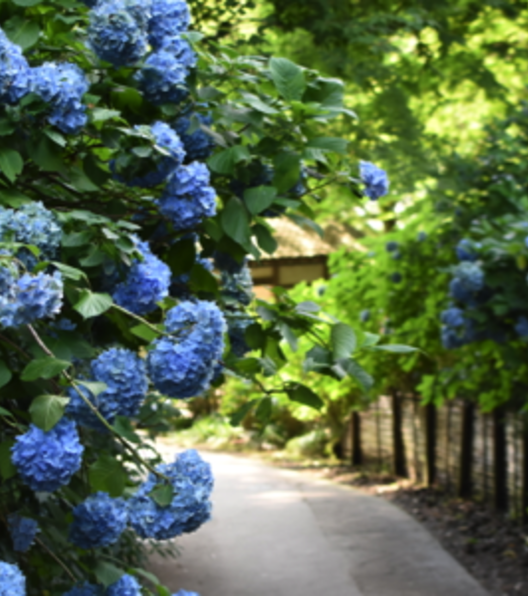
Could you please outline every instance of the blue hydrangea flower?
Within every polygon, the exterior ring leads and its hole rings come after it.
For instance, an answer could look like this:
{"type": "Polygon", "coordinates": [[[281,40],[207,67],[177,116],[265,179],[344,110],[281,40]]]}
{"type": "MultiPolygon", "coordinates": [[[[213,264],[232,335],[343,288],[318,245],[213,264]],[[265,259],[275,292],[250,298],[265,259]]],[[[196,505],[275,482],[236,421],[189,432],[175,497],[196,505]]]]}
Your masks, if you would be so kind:
{"type": "Polygon", "coordinates": [[[35,491],[52,492],[65,485],[69,482],[73,474],[80,468],[84,449],[80,442],[77,430],[73,421],[62,418],[48,433],[31,424],[26,433],[16,437],[16,442],[12,449],[12,461],[19,473],[23,482],[35,491]]]}
{"type": "Polygon", "coordinates": [[[8,517],[8,527],[13,543],[13,549],[18,552],[27,552],[32,544],[39,529],[38,524],[36,521],[30,518],[23,517],[18,514],[10,514],[8,517]]]}
{"type": "Polygon", "coordinates": [[[172,500],[169,505],[163,507],[159,505],[149,495],[159,482],[158,478],[151,474],[129,501],[130,525],[141,538],[153,538],[157,540],[166,540],[195,530],[210,518],[211,504],[209,498],[212,490],[213,480],[210,466],[201,460],[200,456],[194,451],[178,456],[174,463],[158,465],[156,469],[169,478],[174,492],[172,500]]]}
{"type": "MultiPolygon", "coordinates": [[[[37,320],[55,315],[60,311],[62,305],[63,287],[61,275],[58,271],[51,275],[40,273],[36,275],[24,274],[18,279],[11,278],[11,283],[6,292],[0,294],[0,326],[16,328],[33,323],[37,320]]],[[[3,285],[9,283],[10,274],[6,272],[6,268],[0,268],[3,285]]]]}
{"type": "Polygon", "coordinates": [[[128,510],[126,502],[121,498],[111,498],[106,492],[98,492],[88,497],[83,503],[76,506],[73,510],[73,522],[70,527],[69,540],[76,546],[84,549],[97,548],[114,544],[119,538],[125,529],[128,522],[128,510]]]}
{"type": "Polygon", "coordinates": [[[442,312],[440,317],[442,322],[449,327],[453,328],[462,327],[466,322],[463,311],[459,308],[455,307],[450,307],[442,312]]]}
{"type": "Polygon", "coordinates": [[[108,587],[106,594],[106,596],[142,596],[141,588],[137,580],[131,575],[125,574],[115,583],[108,587]]]}
{"type": "Polygon", "coordinates": [[[197,118],[198,122],[208,127],[211,127],[213,121],[211,116],[194,113],[187,116],[180,117],[174,124],[174,128],[179,135],[185,148],[186,154],[186,159],[188,162],[197,161],[204,161],[212,154],[215,144],[211,136],[199,127],[192,132],[188,132],[191,126],[193,118],[197,118]]]}
{"type": "Polygon", "coordinates": [[[224,342],[223,338],[226,328],[225,320],[221,311],[214,303],[203,301],[184,301],[169,311],[166,317],[165,324],[168,332],[176,334],[176,337],[164,337],[153,342],[147,361],[149,375],[156,388],[165,395],[176,398],[187,398],[200,394],[208,388],[213,376],[214,368],[224,349],[224,342]]]}
{"type": "MultiPolygon", "coordinates": [[[[40,249],[42,258],[48,260],[54,259],[60,246],[62,235],[62,230],[54,213],[43,206],[42,202],[33,202],[22,205],[18,210],[0,208],[0,241],[12,241],[36,246],[40,249]]],[[[23,249],[16,256],[21,259],[27,267],[33,267],[37,261],[33,254],[23,249]]]]}
{"type": "Polygon", "coordinates": [[[0,28],[0,102],[12,105],[16,104],[21,98],[29,92],[30,88],[30,68],[24,56],[20,47],[10,41],[0,28]]]}
{"type": "MultiPolygon", "coordinates": [[[[99,412],[111,425],[117,415],[129,417],[136,416],[148,390],[148,380],[146,374],[146,364],[142,359],[130,350],[119,348],[112,348],[103,352],[91,364],[92,379],[107,384],[107,388],[96,397],[81,383],[81,391],[97,408],[99,412]]],[[[79,394],[76,389],[70,388],[69,392],[70,400],[66,411],[79,424],[97,430],[106,432],[105,427],[93,413],[79,394]]]]}
{"type": "MultiPolygon", "coordinates": [[[[116,66],[125,66],[132,65],[139,61],[147,52],[147,35],[145,17],[149,16],[142,11],[139,3],[126,0],[109,0],[98,3],[90,12],[90,23],[88,28],[89,44],[91,48],[99,58],[116,66]]],[[[144,3],[147,7],[149,3],[144,3]]]]}
{"type": "Polygon", "coordinates": [[[456,349],[461,347],[466,343],[459,335],[456,330],[450,327],[446,326],[442,326],[441,331],[441,340],[444,348],[449,349],[456,349]]]}
{"type": "Polygon", "coordinates": [[[26,596],[26,581],[17,565],[0,561],[0,596],[26,596]]]}
{"type": "MultiPolygon", "coordinates": [[[[135,126],[136,130],[148,136],[152,137],[156,145],[163,150],[164,156],[156,152],[146,160],[140,159],[136,159],[132,165],[144,165],[141,163],[147,161],[151,169],[145,173],[134,175],[128,179],[126,175],[114,173],[114,177],[121,182],[125,182],[128,186],[135,187],[149,188],[161,184],[177,166],[183,163],[185,156],[185,150],[183,144],[178,135],[170,126],[163,122],[159,121],[149,127],[135,126]],[[155,165],[155,169],[152,169],[152,165],[155,165]]],[[[113,172],[119,163],[119,158],[110,164],[113,172]]],[[[124,156],[128,159],[128,154],[124,156]]]]}
{"type": "Polygon", "coordinates": [[[385,171],[370,162],[360,161],[360,176],[366,187],[364,191],[365,195],[371,199],[376,200],[385,195],[388,194],[389,186],[389,181],[385,171]]]}
{"type": "Polygon", "coordinates": [[[419,242],[423,242],[427,239],[427,235],[425,232],[421,231],[417,234],[417,241],[419,242]]]}
{"type": "Polygon", "coordinates": [[[153,48],[158,49],[165,45],[169,41],[177,34],[184,32],[188,29],[190,22],[190,12],[187,3],[183,0],[153,0],[151,9],[152,15],[148,24],[149,38],[149,42],[153,48]]]}
{"type": "Polygon", "coordinates": [[[476,251],[478,245],[467,239],[462,239],[456,247],[456,252],[457,256],[460,261],[466,261],[473,262],[478,259],[478,255],[476,251]]]}
{"type": "Polygon", "coordinates": [[[165,190],[159,202],[160,212],[171,221],[176,230],[186,230],[194,228],[199,225],[204,218],[213,217],[216,213],[216,193],[210,185],[210,174],[206,165],[199,162],[194,162],[186,166],[181,166],[176,169],[169,179],[165,190]]]}
{"type": "Polygon", "coordinates": [[[112,295],[115,303],[124,308],[136,314],[142,315],[150,313],[157,308],[157,302],[168,296],[171,279],[171,273],[170,268],[151,252],[148,243],[137,240],[136,248],[143,257],[143,261],[135,260],[128,272],[125,281],[117,285],[112,295]]]}
{"type": "Polygon", "coordinates": [[[195,592],[191,592],[181,589],[183,590],[180,590],[176,593],[171,596],[201,596],[197,593],[195,592]]]}
{"type": "Polygon", "coordinates": [[[215,267],[222,272],[232,275],[240,273],[247,263],[247,259],[243,258],[240,262],[233,257],[229,254],[217,250],[213,254],[213,258],[215,267]]]}
{"type": "Polygon", "coordinates": [[[64,596],[102,596],[102,589],[99,587],[94,585],[87,582],[84,583],[73,588],[67,592],[62,595],[64,596]]]}
{"type": "Polygon", "coordinates": [[[367,322],[370,318],[370,311],[369,309],[365,309],[360,312],[360,321],[363,322],[367,322]]]}
{"type": "Polygon", "coordinates": [[[388,242],[387,242],[385,247],[387,252],[393,252],[397,250],[399,246],[399,243],[395,241],[390,241],[388,242]]]}
{"type": "Polygon", "coordinates": [[[168,103],[180,104],[188,95],[188,90],[186,86],[186,79],[188,75],[188,67],[171,51],[161,49],[154,52],[148,57],[143,66],[136,76],[140,88],[146,99],[155,105],[160,105],[168,103]]]}
{"type": "Polygon", "coordinates": [[[31,91],[41,97],[50,107],[48,121],[66,134],[77,134],[87,121],[86,108],[81,101],[84,94],[88,91],[89,83],[82,69],[75,64],[65,63],[60,64],[47,62],[33,69],[31,75],[31,91]]]}
{"type": "Polygon", "coordinates": [[[401,273],[397,272],[395,272],[391,274],[390,278],[391,282],[397,284],[401,283],[402,279],[402,277],[401,273]]]}
{"type": "Polygon", "coordinates": [[[461,302],[471,305],[475,303],[476,294],[484,288],[484,273],[481,267],[476,263],[468,261],[462,261],[454,270],[454,277],[451,281],[449,287],[451,297],[461,302]]]}
{"type": "Polygon", "coordinates": [[[524,338],[528,337],[528,319],[524,316],[520,316],[517,320],[517,321],[514,328],[519,337],[524,338]]]}
{"type": "Polygon", "coordinates": [[[228,320],[228,335],[230,342],[231,350],[237,357],[242,358],[245,354],[251,350],[246,341],[245,336],[245,331],[253,322],[252,318],[243,313],[230,313],[228,320]]]}
{"type": "Polygon", "coordinates": [[[221,296],[229,301],[237,302],[245,306],[249,305],[253,297],[253,283],[250,270],[246,263],[238,273],[232,275],[224,271],[221,274],[221,281],[222,285],[221,290],[221,296]]]}

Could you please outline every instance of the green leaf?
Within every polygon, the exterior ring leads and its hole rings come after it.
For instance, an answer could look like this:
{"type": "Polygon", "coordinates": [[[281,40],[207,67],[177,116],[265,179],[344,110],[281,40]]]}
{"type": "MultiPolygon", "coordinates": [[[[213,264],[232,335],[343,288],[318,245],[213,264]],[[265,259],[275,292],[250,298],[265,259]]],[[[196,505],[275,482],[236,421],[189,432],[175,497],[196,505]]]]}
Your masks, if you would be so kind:
{"type": "Polygon", "coordinates": [[[405,345],[395,344],[387,344],[383,345],[377,345],[370,348],[371,350],[392,352],[393,353],[405,354],[414,352],[419,351],[417,348],[405,345]]]}
{"type": "Polygon", "coordinates": [[[113,301],[110,295],[101,293],[95,293],[88,290],[83,290],[81,293],[81,297],[77,303],[72,307],[86,319],[98,316],[102,314],[111,308],[113,304],[113,301]]]}
{"type": "Polygon", "coordinates": [[[65,137],[61,134],[51,129],[45,129],[44,132],[52,141],[59,145],[59,146],[64,147],[67,145],[67,141],[65,137]]]}
{"type": "Polygon", "coordinates": [[[255,412],[255,415],[260,422],[265,425],[269,422],[271,416],[272,410],[272,401],[270,397],[266,397],[261,399],[259,404],[255,412]]]}
{"type": "Polygon", "coordinates": [[[70,367],[71,363],[67,361],[49,357],[32,360],[23,370],[21,376],[21,380],[26,381],[33,381],[41,378],[46,379],[50,379],[58,375],[63,371],[70,367]]]}
{"type": "Polygon", "coordinates": [[[277,195],[277,191],[274,187],[268,186],[260,186],[247,189],[244,193],[244,201],[249,211],[254,215],[260,213],[269,207],[274,201],[277,195]]]}
{"type": "Polygon", "coordinates": [[[0,388],[8,384],[12,377],[12,373],[7,365],[4,361],[0,360],[0,388]]]}
{"type": "Polygon", "coordinates": [[[340,154],[345,155],[347,154],[348,141],[346,139],[331,137],[317,137],[319,138],[312,139],[308,142],[307,147],[340,154]]]}
{"type": "Polygon", "coordinates": [[[321,309],[320,305],[312,301],[305,301],[296,305],[294,311],[299,314],[303,315],[307,313],[311,314],[319,312],[321,309]]]}
{"type": "Polygon", "coordinates": [[[368,332],[364,332],[364,336],[363,341],[361,345],[361,347],[369,347],[373,346],[377,344],[381,336],[376,334],[373,334],[368,332]]]}
{"type": "Polygon", "coordinates": [[[283,322],[279,322],[278,326],[281,333],[283,337],[288,343],[292,351],[296,352],[298,348],[298,341],[296,336],[292,330],[287,324],[283,322]]]}
{"type": "Polygon", "coordinates": [[[111,456],[107,454],[102,454],[98,460],[89,467],[88,475],[91,488],[94,492],[99,491],[108,492],[113,497],[118,497],[122,494],[126,484],[127,475],[121,463],[111,456]]]}
{"type": "Polygon", "coordinates": [[[39,142],[35,144],[32,140],[25,144],[27,151],[31,158],[40,169],[44,171],[51,171],[64,172],[65,170],[64,161],[62,153],[57,145],[51,141],[48,137],[42,136],[39,142]]]}
{"type": "Polygon", "coordinates": [[[174,276],[178,276],[190,272],[196,261],[196,245],[194,239],[182,239],[175,243],[170,249],[166,261],[170,268],[174,276]]]}
{"type": "Polygon", "coordinates": [[[230,418],[230,426],[239,426],[242,421],[249,412],[253,409],[255,405],[259,400],[258,399],[254,399],[244,404],[233,413],[230,418]]]}
{"type": "Polygon", "coordinates": [[[196,263],[191,270],[190,275],[190,287],[193,292],[203,292],[215,294],[218,294],[218,282],[214,275],[206,269],[200,264],[196,263]]]}
{"type": "MultiPolygon", "coordinates": [[[[4,30],[8,38],[14,43],[20,46],[23,51],[33,46],[37,41],[40,35],[40,28],[35,20],[26,20],[18,16],[12,18],[4,24],[4,30]]],[[[32,6],[35,2],[32,0],[25,0],[33,2],[32,4],[26,4],[26,6],[32,6]]],[[[23,0],[17,0],[16,3],[22,5],[23,0]]]]}
{"type": "Polygon", "coordinates": [[[272,115],[280,113],[279,111],[268,104],[261,99],[257,96],[249,93],[243,93],[241,94],[243,102],[245,103],[254,109],[262,113],[272,115]]]}
{"type": "Polygon", "coordinates": [[[29,409],[32,422],[39,428],[46,432],[52,429],[56,424],[64,415],[65,408],[70,399],[61,396],[51,395],[42,395],[33,400],[29,409]]]}
{"type": "Polygon", "coordinates": [[[0,136],[7,136],[13,133],[16,127],[14,123],[9,120],[5,118],[1,118],[3,119],[0,119],[0,136]]]}
{"type": "Polygon", "coordinates": [[[356,348],[357,342],[356,335],[353,329],[349,326],[343,323],[338,323],[333,325],[331,331],[331,344],[334,357],[336,361],[349,356],[353,353],[356,348]]]}
{"type": "Polygon", "coordinates": [[[16,150],[3,148],[0,151],[0,169],[5,176],[12,182],[16,181],[17,176],[22,172],[24,163],[22,157],[16,150]]]}
{"type": "Polygon", "coordinates": [[[86,274],[81,270],[70,266],[60,262],[52,261],[51,263],[54,267],[60,271],[63,277],[77,281],[81,279],[87,279],[86,274]]]}
{"type": "Polygon", "coordinates": [[[114,565],[108,562],[99,560],[95,566],[94,573],[98,581],[106,588],[111,585],[117,582],[125,573],[124,571],[118,568],[114,565]]]}
{"type": "Polygon", "coordinates": [[[287,100],[300,100],[306,88],[306,83],[303,71],[300,67],[289,60],[284,58],[271,58],[269,62],[269,67],[272,79],[278,92],[287,100]]]}
{"type": "Polygon", "coordinates": [[[90,244],[92,237],[92,232],[88,230],[67,234],[63,234],[62,239],[62,246],[67,247],[77,247],[84,246],[90,244]]]}
{"type": "Polygon", "coordinates": [[[266,226],[258,224],[252,228],[252,229],[256,236],[258,245],[262,250],[269,254],[273,254],[278,248],[278,244],[276,240],[266,226]]]}
{"type": "Polygon", "coordinates": [[[352,359],[348,358],[339,361],[338,363],[347,374],[358,382],[362,389],[366,392],[370,391],[374,384],[374,380],[370,374],[366,371],[355,361],[352,359]]]}
{"type": "Polygon", "coordinates": [[[289,151],[284,151],[274,156],[274,171],[273,184],[280,194],[289,191],[298,182],[300,174],[300,155],[289,151]]]}
{"type": "Polygon", "coordinates": [[[149,494],[158,505],[162,507],[166,507],[171,503],[174,496],[174,490],[171,485],[163,484],[157,484],[154,488],[149,494]]]}
{"type": "Polygon", "coordinates": [[[115,423],[114,421],[113,427],[118,434],[133,443],[139,444],[141,441],[140,437],[137,435],[132,426],[131,422],[129,418],[125,416],[116,416],[115,423]]]}
{"type": "Polygon", "coordinates": [[[261,325],[257,323],[253,323],[247,327],[244,332],[244,337],[247,344],[250,348],[254,349],[258,349],[264,347],[266,340],[266,336],[263,330],[261,325]]]}
{"type": "Polygon", "coordinates": [[[250,236],[249,219],[245,208],[243,204],[238,198],[232,197],[228,202],[221,215],[221,221],[222,227],[226,234],[238,243],[242,245],[249,241],[250,236]]]}
{"type": "Polygon", "coordinates": [[[34,6],[40,3],[41,3],[42,0],[12,0],[14,4],[19,5],[17,6],[29,7],[34,6]]]}
{"type": "Polygon", "coordinates": [[[244,161],[248,161],[251,159],[251,155],[247,147],[241,145],[237,145],[215,154],[207,160],[207,164],[211,170],[217,173],[227,175],[233,174],[235,165],[240,162],[244,161]]]}
{"type": "Polygon", "coordinates": [[[16,476],[17,470],[12,462],[11,457],[11,449],[15,442],[14,440],[8,440],[0,443],[0,475],[4,481],[8,481],[11,477],[16,476]]]}
{"type": "MultiPolygon", "coordinates": [[[[103,392],[108,388],[107,384],[100,382],[89,381],[81,380],[76,380],[76,384],[81,386],[81,392],[83,386],[89,391],[96,397],[103,392]]],[[[86,392],[82,392],[85,397],[90,397],[84,393],[86,392]]]]}
{"type": "Polygon", "coordinates": [[[290,400],[313,408],[319,410],[324,406],[324,402],[309,388],[301,384],[297,384],[295,387],[287,392],[290,400]]]}
{"type": "Polygon", "coordinates": [[[3,407],[0,407],[0,416],[7,416],[11,417],[14,415],[3,407]]]}
{"type": "Polygon", "coordinates": [[[97,122],[106,121],[112,119],[121,117],[121,112],[119,110],[115,110],[103,108],[95,108],[89,113],[92,121],[97,122]]]}
{"type": "Polygon", "coordinates": [[[160,337],[161,333],[157,333],[150,327],[142,323],[130,329],[131,333],[144,340],[150,343],[151,342],[159,337],[160,337]]]}

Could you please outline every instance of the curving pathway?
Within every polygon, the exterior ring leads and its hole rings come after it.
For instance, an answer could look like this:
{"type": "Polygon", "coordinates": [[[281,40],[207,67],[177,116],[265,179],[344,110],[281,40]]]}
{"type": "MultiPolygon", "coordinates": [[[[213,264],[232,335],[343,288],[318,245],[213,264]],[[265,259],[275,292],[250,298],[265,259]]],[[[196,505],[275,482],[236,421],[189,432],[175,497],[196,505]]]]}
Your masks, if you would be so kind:
{"type": "Polygon", "coordinates": [[[183,589],[197,592],[202,596],[487,596],[487,592],[457,563],[421,525],[399,508],[383,499],[367,495],[350,488],[315,479],[309,479],[295,472],[280,470],[251,459],[224,454],[204,453],[203,457],[212,464],[216,480],[213,496],[213,519],[193,534],[179,538],[177,542],[182,554],[175,562],[153,558],[150,569],[174,592],[183,589]]]}

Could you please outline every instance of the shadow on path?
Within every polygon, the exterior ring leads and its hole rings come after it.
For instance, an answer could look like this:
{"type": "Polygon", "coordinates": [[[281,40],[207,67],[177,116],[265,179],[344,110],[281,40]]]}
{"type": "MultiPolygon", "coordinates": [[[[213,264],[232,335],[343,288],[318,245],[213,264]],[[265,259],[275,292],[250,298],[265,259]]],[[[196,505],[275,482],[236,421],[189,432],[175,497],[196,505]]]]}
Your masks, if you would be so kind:
{"type": "Polygon", "coordinates": [[[485,596],[487,592],[455,561],[421,525],[396,506],[382,499],[363,494],[353,489],[318,480],[311,480],[295,472],[280,470],[250,459],[223,454],[207,453],[202,456],[212,464],[216,482],[213,494],[213,519],[195,533],[176,539],[182,554],[176,561],[152,560],[150,568],[174,592],[183,589],[197,592],[202,596],[485,596]]]}

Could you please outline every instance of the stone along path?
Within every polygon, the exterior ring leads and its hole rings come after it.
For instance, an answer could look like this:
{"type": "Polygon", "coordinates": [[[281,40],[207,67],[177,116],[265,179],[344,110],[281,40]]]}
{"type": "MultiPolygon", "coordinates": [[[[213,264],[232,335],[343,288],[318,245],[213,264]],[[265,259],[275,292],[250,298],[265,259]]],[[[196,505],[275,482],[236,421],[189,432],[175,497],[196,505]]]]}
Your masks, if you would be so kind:
{"type": "Polygon", "coordinates": [[[488,593],[460,566],[418,522],[394,505],[382,499],[321,480],[309,479],[295,472],[280,470],[251,459],[223,454],[203,453],[203,458],[212,464],[215,477],[215,489],[213,493],[213,519],[193,534],[182,537],[176,540],[182,555],[175,561],[152,559],[151,568],[173,592],[183,589],[197,592],[202,596],[484,596],[488,593]]]}

